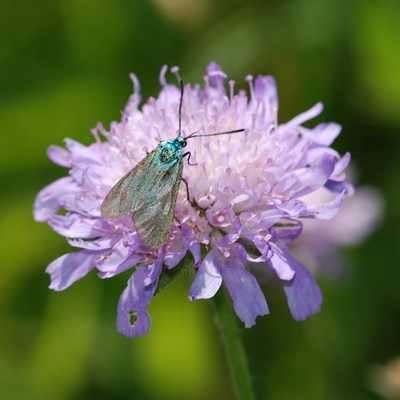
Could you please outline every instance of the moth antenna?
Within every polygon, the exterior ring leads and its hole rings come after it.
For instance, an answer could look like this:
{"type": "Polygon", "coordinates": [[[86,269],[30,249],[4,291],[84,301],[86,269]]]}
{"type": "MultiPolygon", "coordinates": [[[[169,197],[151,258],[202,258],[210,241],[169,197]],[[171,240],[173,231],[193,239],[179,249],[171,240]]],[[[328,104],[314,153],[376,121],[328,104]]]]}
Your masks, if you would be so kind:
{"type": "Polygon", "coordinates": [[[184,88],[184,84],[182,80],[180,80],[180,86],[181,92],[180,96],[179,111],[178,117],[179,121],[179,128],[178,135],[181,136],[181,116],[182,110],[183,98],[184,88]]]}
{"type": "Polygon", "coordinates": [[[198,132],[197,131],[192,133],[193,134],[188,135],[185,139],[198,137],[209,136],[215,136],[219,135],[228,134],[234,133],[241,132],[245,131],[245,129],[240,129],[236,130],[233,130],[221,132],[214,133],[208,134],[196,135],[194,134],[198,132]]]}

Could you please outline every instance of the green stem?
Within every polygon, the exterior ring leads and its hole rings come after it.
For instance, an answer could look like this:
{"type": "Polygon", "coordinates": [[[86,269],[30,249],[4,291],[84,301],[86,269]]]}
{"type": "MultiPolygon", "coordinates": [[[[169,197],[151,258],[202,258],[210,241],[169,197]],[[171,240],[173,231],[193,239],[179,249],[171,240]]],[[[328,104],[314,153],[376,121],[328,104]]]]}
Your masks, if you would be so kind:
{"type": "Polygon", "coordinates": [[[255,398],[252,382],[246,356],[238,328],[237,323],[237,317],[234,312],[231,299],[225,287],[223,285],[214,297],[215,311],[215,320],[222,342],[224,351],[230,372],[234,392],[237,400],[254,400],[255,398]]]}

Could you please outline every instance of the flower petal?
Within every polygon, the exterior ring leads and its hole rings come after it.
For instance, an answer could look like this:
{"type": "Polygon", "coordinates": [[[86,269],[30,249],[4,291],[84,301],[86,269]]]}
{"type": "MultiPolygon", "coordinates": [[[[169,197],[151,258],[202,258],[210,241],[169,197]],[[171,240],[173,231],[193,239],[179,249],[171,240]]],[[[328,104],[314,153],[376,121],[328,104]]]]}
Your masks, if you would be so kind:
{"type": "Polygon", "coordinates": [[[67,238],[69,245],[79,248],[87,250],[97,251],[102,250],[111,250],[113,246],[115,246],[118,241],[120,241],[120,238],[114,237],[103,237],[105,238],[100,238],[94,241],[90,240],[84,240],[80,238],[74,239],[67,238]]]}
{"type": "Polygon", "coordinates": [[[339,175],[343,173],[345,169],[346,168],[347,168],[350,162],[351,158],[351,154],[348,152],[346,152],[337,162],[334,170],[333,175],[339,175]]]}
{"type": "Polygon", "coordinates": [[[328,220],[332,218],[337,215],[340,210],[342,206],[345,193],[344,191],[337,196],[333,201],[322,204],[315,204],[307,206],[307,210],[303,215],[310,217],[320,220],[328,220]]]}
{"type": "Polygon", "coordinates": [[[163,258],[163,254],[156,259],[154,266],[156,271],[152,275],[152,283],[145,285],[145,280],[149,280],[149,266],[141,265],[136,270],[129,279],[127,287],[121,295],[118,306],[117,327],[119,332],[129,337],[136,337],[146,335],[150,328],[151,319],[147,309],[149,303],[153,297],[161,271],[163,258]]]}
{"type": "Polygon", "coordinates": [[[72,167],[71,159],[69,151],[59,146],[53,145],[47,149],[47,155],[51,161],[55,162],[54,163],[64,167],[72,167]]]}
{"type": "Polygon", "coordinates": [[[81,189],[71,177],[65,177],[55,181],[47,186],[39,192],[35,199],[34,206],[34,219],[39,222],[43,222],[47,220],[57,213],[63,204],[63,198],[72,194],[80,193],[81,189]]]}
{"type": "Polygon", "coordinates": [[[322,123],[318,125],[313,129],[309,132],[307,136],[311,138],[315,144],[323,146],[330,146],[339,134],[342,128],[339,124],[331,122],[332,123],[322,123]]]}
{"type": "Polygon", "coordinates": [[[216,264],[215,259],[215,254],[216,250],[211,250],[207,255],[203,261],[200,265],[197,272],[195,280],[191,286],[189,293],[189,300],[205,299],[213,297],[218,290],[222,282],[222,277],[220,272],[216,264]]]}
{"type": "Polygon", "coordinates": [[[292,280],[295,274],[295,272],[291,267],[290,263],[287,259],[287,254],[279,247],[276,244],[272,243],[270,244],[272,251],[273,249],[273,254],[270,258],[268,262],[271,268],[275,271],[280,280],[288,281],[292,280]]]}
{"type": "Polygon", "coordinates": [[[93,269],[94,269],[96,260],[106,253],[83,250],[77,252],[65,254],[55,260],[46,268],[46,272],[51,276],[51,283],[49,287],[57,291],[63,290],[84,276],[93,269]]]}
{"type": "Polygon", "coordinates": [[[98,276],[103,279],[112,277],[117,275],[125,271],[134,267],[142,261],[142,256],[136,253],[132,253],[132,254],[122,261],[119,259],[120,263],[115,262],[111,265],[102,266],[101,270],[98,266],[99,271],[98,276]]]}
{"type": "Polygon", "coordinates": [[[325,187],[329,190],[334,193],[340,193],[344,191],[345,191],[346,196],[351,197],[355,192],[354,186],[349,182],[347,180],[339,181],[332,180],[330,179],[325,183],[324,187],[325,187]]]}
{"type": "Polygon", "coordinates": [[[75,214],[71,214],[64,216],[60,215],[56,215],[49,219],[49,224],[53,230],[63,236],[73,238],[80,238],[87,239],[96,238],[104,235],[107,231],[102,226],[107,224],[101,219],[88,218],[81,215],[74,213],[75,214]]]}
{"type": "Polygon", "coordinates": [[[230,257],[226,258],[222,256],[216,257],[220,270],[227,288],[233,301],[234,308],[237,315],[245,324],[245,327],[248,328],[254,325],[256,317],[268,314],[269,310],[265,298],[255,277],[245,269],[243,264],[233,253],[230,257]]]}
{"type": "Polygon", "coordinates": [[[315,117],[321,113],[323,109],[323,104],[319,102],[310,109],[300,114],[285,124],[279,126],[279,129],[285,129],[285,130],[302,124],[302,123],[307,121],[315,117]]]}
{"type": "Polygon", "coordinates": [[[101,272],[99,275],[102,278],[108,278],[116,275],[130,268],[135,266],[141,259],[141,257],[135,253],[133,253],[133,249],[126,245],[124,241],[122,241],[111,249],[109,254],[105,257],[99,260],[96,264],[97,269],[101,272]],[[130,256],[135,255],[132,257],[130,256]],[[125,261],[130,260],[127,262],[125,261]]]}
{"type": "Polygon", "coordinates": [[[335,158],[329,154],[323,154],[315,163],[308,168],[304,168],[300,170],[297,170],[291,173],[275,187],[276,193],[286,194],[290,196],[290,198],[299,197],[318,189],[326,183],[334,170],[335,162],[335,158]]]}
{"type": "Polygon", "coordinates": [[[294,258],[290,254],[286,247],[280,247],[279,251],[274,251],[274,253],[293,270],[295,273],[294,277],[289,281],[283,281],[283,286],[287,299],[289,308],[294,319],[298,321],[304,320],[311,315],[320,311],[322,300],[322,295],[319,287],[315,280],[307,268],[294,258]]]}

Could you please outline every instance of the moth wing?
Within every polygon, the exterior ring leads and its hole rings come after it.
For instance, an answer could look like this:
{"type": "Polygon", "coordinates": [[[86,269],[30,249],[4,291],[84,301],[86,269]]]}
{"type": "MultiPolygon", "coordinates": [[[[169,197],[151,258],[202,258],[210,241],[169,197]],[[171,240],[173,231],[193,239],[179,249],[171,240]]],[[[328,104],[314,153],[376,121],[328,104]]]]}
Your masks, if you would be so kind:
{"type": "Polygon", "coordinates": [[[101,206],[101,214],[104,219],[112,220],[126,216],[132,213],[141,197],[141,189],[147,178],[148,172],[153,162],[156,152],[156,148],[142,160],[131,170],[117,182],[107,195],[101,206]]]}
{"type": "Polygon", "coordinates": [[[151,175],[146,183],[149,186],[147,190],[143,192],[143,195],[136,205],[137,207],[133,213],[133,219],[137,232],[145,244],[150,248],[157,249],[163,246],[167,240],[170,234],[173,222],[178,192],[183,170],[183,160],[181,157],[178,162],[167,169],[158,168],[153,170],[151,175]]]}

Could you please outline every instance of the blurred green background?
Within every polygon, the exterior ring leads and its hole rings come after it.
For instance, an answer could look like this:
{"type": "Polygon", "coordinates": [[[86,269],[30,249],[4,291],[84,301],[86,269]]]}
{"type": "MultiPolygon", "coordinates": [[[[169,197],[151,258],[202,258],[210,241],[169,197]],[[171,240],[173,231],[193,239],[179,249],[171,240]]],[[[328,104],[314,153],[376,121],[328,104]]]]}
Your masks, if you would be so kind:
{"type": "Polygon", "coordinates": [[[1,202],[0,225],[0,398],[5,399],[232,399],[227,370],[214,324],[210,301],[188,302],[187,296],[190,280],[181,282],[157,296],[151,304],[152,326],[148,337],[129,340],[115,330],[117,302],[130,273],[108,280],[99,280],[94,272],[63,292],[50,291],[45,267],[54,259],[70,250],[66,242],[47,226],[32,220],[32,203],[39,190],[68,171],[51,163],[44,154],[50,144],[62,145],[66,136],[89,145],[93,139],[89,131],[100,120],[107,128],[111,121],[117,120],[133,88],[128,74],[135,71],[141,82],[143,99],[159,94],[158,74],[163,64],[178,65],[185,82],[201,82],[207,62],[215,59],[238,87],[246,87],[245,75],[272,74],[277,80],[280,102],[279,122],[284,122],[322,100],[326,110],[310,126],[322,121],[337,121],[344,129],[334,146],[342,155],[348,149],[352,154],[359,184],[374,184],[385,196],[386,206],[384,224],[362,245],[343,251],[350,264],[348,279],[340,283],[319,279],[324,295],[323,312],[300,324],[291,319],[281,288],[264,287],[272,314],[258,319],[255,327],[242,333],[259,399],[370,399],[393,398],[385,365],[400,355],[400,248],[397,230],[400,225],[400,2],[387,0],[102,0],[18,0],[0,2],[0,156],[1,202]]]}

